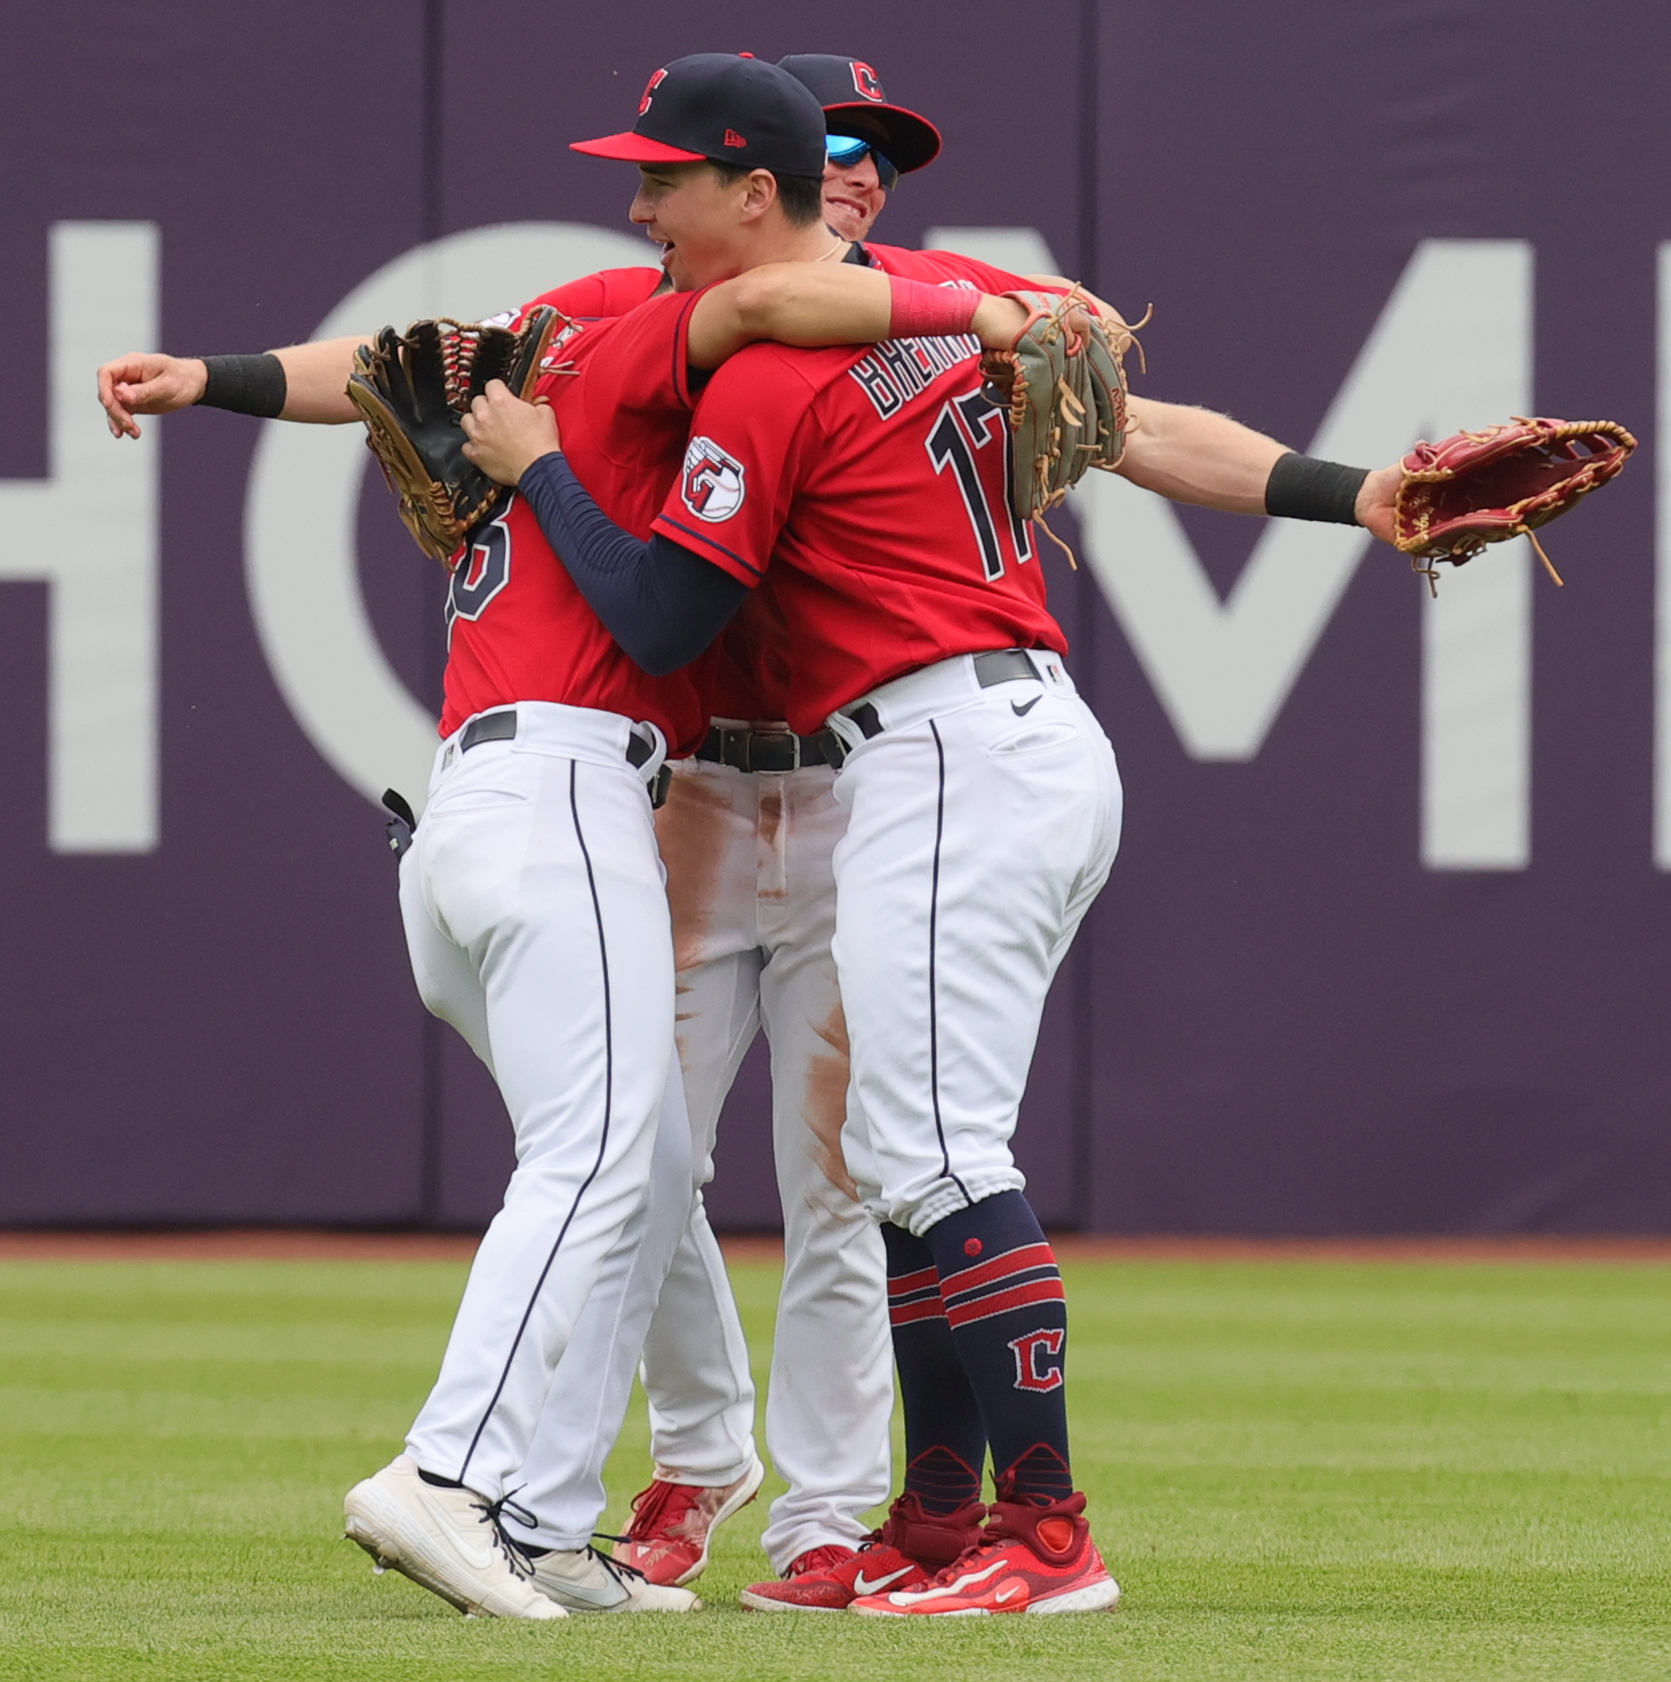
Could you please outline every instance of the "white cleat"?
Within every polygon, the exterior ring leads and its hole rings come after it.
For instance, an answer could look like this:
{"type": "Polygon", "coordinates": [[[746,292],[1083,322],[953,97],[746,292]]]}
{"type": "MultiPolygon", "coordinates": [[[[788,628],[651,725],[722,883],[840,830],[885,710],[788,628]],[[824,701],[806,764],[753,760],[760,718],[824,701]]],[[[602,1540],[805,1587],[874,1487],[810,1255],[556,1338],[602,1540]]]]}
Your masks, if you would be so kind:
{"type": "Polygon", "coordinates": [[[569,1613],[689,1612],[701,1609],[702,1602],[688,1589],[651,1583],[641,1573],[616,1561],[590,1547],[579,1550],[553,1550],[533,1559],[533,1586],[569,1613]]]}
{"type": "Polygon", "coordinates": [[[565,1609],[532,1586],[529,1561],[503,1531],[492,1503],[474,1492],[425,1484],[414,1461],[405,1454],[349,1491],[344,1502],[346,1535],[371,1555],[378,1568],[393,1568],[450,1603],[466,1615],[545,1620],[566,1617],[565,1609]]]}

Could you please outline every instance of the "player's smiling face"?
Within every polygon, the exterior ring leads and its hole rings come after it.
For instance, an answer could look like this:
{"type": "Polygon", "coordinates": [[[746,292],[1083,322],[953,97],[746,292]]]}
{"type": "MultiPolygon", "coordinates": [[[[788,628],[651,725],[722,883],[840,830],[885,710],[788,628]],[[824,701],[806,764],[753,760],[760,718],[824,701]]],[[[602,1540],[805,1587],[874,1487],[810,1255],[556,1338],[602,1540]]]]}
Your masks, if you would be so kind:
{"type": "Polygon", "coordinates": [[[631,220],[662,246],[662,262],[676,290],[692,290],[735,275],[751,264],[744,232],[753,218],[748,215],[749,177],[729,182],[707,163],[694,162],[668,165],[641,165],[641,184],[630,209],[631,220]]]}
{"type": "Polygon", "coordinates": [[[828,226],[843,239],[857,242],[866,236],[885,205],[887,194],[881,184],[874,158],[867,151],[851,164],[841,164],[832,159],[826,164],[822,190],[824,217],[828,226]]]}

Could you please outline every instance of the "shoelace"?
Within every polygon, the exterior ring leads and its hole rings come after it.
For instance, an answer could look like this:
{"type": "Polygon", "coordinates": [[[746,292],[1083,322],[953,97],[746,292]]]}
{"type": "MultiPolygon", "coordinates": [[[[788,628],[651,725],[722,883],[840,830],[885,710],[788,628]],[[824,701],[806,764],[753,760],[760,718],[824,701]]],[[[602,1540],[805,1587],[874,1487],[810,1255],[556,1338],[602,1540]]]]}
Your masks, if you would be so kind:
{"type": "Polygon", "coordinates": [[[1015,1533],[1006,1527],[994,1509],[990,1509],[985,1529],[978,1533],[975,1540],[949,1564],[931,1575],[930,1582],[937,1585],[951,1582],[974,1563],[978,1556],[1018,1539],[1015,1533]]]}
{"type": "MultiPolygon", "coordinates": [[[[648,1582],[646,1573],[624,1561],[619,1560],[588,1545],[585,1551],[588,1555],[602,1565],[624,1591],[632,1593],[632,1585],[626,1580],[630,1578],[642,1582],[648,1582]]],[[[605,1537],[602,1539],[617,1540],[617,1538],[605,1537]]]]}
{"type": "Polygon", "coordinates": [[[625,1537],[608,1539],[636,1543],[655,1533],[655,1528],[663,1519],[666,1510],[682,1497],[685,1507],[693,1504],[695,1497],[686,1493],[688,1486],[658,1481],[634,1498],[633,1516],[625,1537]]]}
{"type": "Polygon", "coordinates": [[[503,1521],[504,1515],[531,1529],[537,1525],[536,1517],[512,1498],[522,1486],[512,1491],[491,1502],[478,1501],[471,1504],[483,1513],[482,1522],[489,1526],[495,1543],[503,1553],[513,1575],[523,1580],[533,1579],[535,1569],[534,1562],[525,1545],[509,1532],[503,1521]]]}
{"type": "Polygon", "coordinates": [[[786,1580],[832,1569],[854,1557],[859,1550],[850,1553],[837,1545],[827,1545],[811,1551],[791,1562],[791,1569],[782,1573],[786,1580]]]}

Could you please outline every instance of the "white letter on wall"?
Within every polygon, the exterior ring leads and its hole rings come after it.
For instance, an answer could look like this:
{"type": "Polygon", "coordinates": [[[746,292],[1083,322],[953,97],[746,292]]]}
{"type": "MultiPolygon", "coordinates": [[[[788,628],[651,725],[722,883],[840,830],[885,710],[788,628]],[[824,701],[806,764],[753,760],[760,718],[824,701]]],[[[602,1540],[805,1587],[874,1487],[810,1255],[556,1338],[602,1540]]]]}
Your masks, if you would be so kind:
{"type": "MultiPolygon", "coordinates": [[[[255,620],[270,667],[291,711],[315,747],[344,779],[374,802],[392,786],[421,807],[436,746],[435,720],[390,669],[371,627],[358,581],[354,522],[367,454],[359,425],[317,426],[264,422],[254,461],[245,533],[247,581],[255,620]]],[[[442,314],[469,321],[510,308],[572,279],[605,267],[648,266],[648,247],[639,237],[579,224],[525,222],[464,231],[407,252],[368,278],[325,317],[312,337],[328,338],[442,314]]],[[[434,566],[413,548],[413,566],[434,566]]]]}
{"type": "Polygon", "coordinates": [[[0,483],[0,578],[49,583],[48,841],[58,853],[149,852],[158,840],[156,573],[158,450],[155,437],[143,449],[113,442],[93,393],[93,371],[104,361],[157,342],[158,231],[148,222],[64,222],[53,225],[50,240],[48,412],[48,479],[0,483]]]}
{"type": "Polygon", "coordinates": [[[1033,227],[949,227],[930,227],[924,234],[924,248],[952,251],[1017,275],[1058,274],[1062,272],[1041,232],[1033,227]]]}
{"type": "MultiPolygon", "coordinates": [[[[1247,760],[1256,755],[1370,541],[1352,528],[1276,520],[1263,530],[1227,601],[1221,603],[1169,504],[1116,477],[1094,473],[1081,485],[1077,502],[1092,568],[1185,747],[1198,760],[1247,760]]],[[[1523,241],[1432,241],[1419,245],[1309,449],[1318,456],[1365,465],[1382,465],[1402,454],[1420,433],[1432,437],[1528,412],[1531,391],[1531,250],[1523,241]]],[[[1424,609],[1421,858],[1430,868],[1523,869],[1529,858],[1530,758],[1530,576],[1527,545],[1516,542],[1457,572],[1446,567],[1439,597],[1424,609]]]]}

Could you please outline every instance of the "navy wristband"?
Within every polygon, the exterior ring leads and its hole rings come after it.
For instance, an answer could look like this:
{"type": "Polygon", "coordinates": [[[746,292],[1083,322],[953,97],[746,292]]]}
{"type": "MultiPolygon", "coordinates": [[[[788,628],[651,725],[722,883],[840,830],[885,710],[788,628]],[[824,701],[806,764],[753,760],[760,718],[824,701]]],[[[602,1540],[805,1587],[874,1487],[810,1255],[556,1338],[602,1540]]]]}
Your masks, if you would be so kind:
{"type": "Polygon", "coordinates": [[[1272,516],[1351,525],[1358,524],[1355,512],[1356,498],[1370,470],[1350,467],[1289,451],[1274,464],[1269,474],[1265,494],[1266,513],[1272,516]]]}

